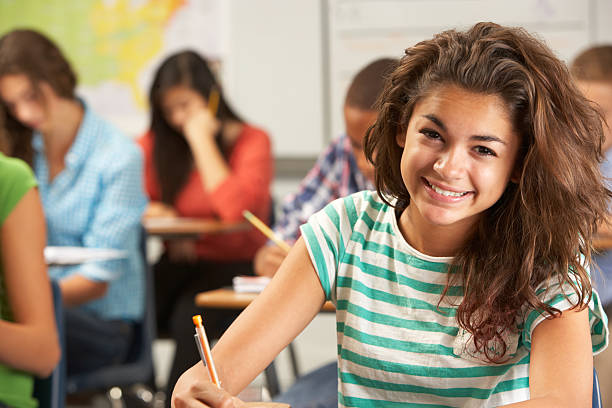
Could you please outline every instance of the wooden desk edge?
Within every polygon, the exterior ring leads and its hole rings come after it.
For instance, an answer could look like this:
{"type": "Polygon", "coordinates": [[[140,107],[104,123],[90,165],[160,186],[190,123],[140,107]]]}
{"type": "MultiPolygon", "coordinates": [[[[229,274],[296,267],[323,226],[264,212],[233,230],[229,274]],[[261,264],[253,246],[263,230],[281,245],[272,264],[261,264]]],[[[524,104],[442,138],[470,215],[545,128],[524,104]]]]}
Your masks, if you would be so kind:
{"type": "MultiPolygon", "coordinates": [[[[256,298],[259,293],[250,292],[238,293],[231,289],[222,288],[210,291],[198,293],[195,298],[195,302],[196,306],[201,307],[228,309],[244,309],[256,298]]],[[[329,312],[335,312],[335,307],[331,301],[326,301],[320,311],[329,312]]]]}

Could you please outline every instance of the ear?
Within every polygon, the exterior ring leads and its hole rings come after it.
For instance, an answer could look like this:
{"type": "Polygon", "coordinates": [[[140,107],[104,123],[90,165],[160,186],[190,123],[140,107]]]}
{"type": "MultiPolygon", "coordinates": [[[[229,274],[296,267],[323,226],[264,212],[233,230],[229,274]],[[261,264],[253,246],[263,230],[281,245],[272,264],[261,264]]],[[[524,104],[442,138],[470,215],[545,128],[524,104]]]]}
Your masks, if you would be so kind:
{"type": "Polygon", "coordinates": [[[515,184],[518,184],[520,180],[522,173],[523,168],[522,167],[522,159],[521,161],[517,161],[511,174],[510,181],[515,184]]]}
{"type": "Polygon", "coordinates": [[[405,132],[401,132],[396,134],[396,143],[402,148],[406,147],[405,146],[406,134],[405,132]]]}

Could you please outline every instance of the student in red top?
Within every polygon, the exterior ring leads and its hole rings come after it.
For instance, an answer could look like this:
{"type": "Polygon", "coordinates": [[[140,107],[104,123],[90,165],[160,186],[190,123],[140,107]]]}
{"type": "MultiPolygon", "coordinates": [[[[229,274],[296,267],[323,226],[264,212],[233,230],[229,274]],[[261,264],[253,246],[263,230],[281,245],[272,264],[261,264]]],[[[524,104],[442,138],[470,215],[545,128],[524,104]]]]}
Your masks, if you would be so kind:
{"type": "MultiPolygon", "coordinates": [[[[269,189],[273,174],[270,140],[265,132],[243,122],[228,104],[206,61],[193,51],[185,51],[171,56],[162,63],[156,74],[150,91],[151,129],[139,140],[145,155],[145,186],[151,201],[144,217],[195,217],[231,221],[243,220],[242,211],[247,209],[265,221],[269,218],[271,202],[269,189]]],[[[202,311],[194,306],[194,296],[198,292],[230,285],[234,275],[253,274],[252,260],[257,249],[267,240],[258,230],[250,229],[244,231],[205,236],[196,240],[167,240],[161,260],[154,266],[158,325],[162,332],[168,332],[177,341],[177,348],[168,384],[169,396],[179,375],[199,358],[193,339],[193,327],[191,316],[202,311]]],[[[231,322],[233,315],[216,311],[205,311],[207,335],[215,339],[231,322]]]]}

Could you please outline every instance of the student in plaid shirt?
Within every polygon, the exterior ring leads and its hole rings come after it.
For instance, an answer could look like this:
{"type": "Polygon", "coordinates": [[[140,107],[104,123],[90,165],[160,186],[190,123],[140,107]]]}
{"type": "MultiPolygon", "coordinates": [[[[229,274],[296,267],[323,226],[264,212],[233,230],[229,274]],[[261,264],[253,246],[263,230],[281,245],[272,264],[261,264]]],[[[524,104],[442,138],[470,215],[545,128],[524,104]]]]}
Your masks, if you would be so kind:
{"type": "MultiPolygon", "coordinates": [[[[273,230],[285,241],[292,244],[299,238],[299,227],[307,221],[310,216],[335,199],[363,190],[374,190],[373,166],[365,158],[362,142],[367,129],[376,120],[377,114],[373,107],[382,89],[385,75],[394,69],[397,60],[386,58],[377,60],[362,68],[353,79],[346,96],[343,112],[345,121],[346,133],[331,143],[318,159],[315,165],[301,182],[297,192],[286,197],[283,203],[280,216],[273,230]]],[[[289,403],[293,408],[308,407],[337,407],[337,362],[332,362],[299,379],[287,392],[280,396],[275,400],[289,403]]],[[[269,244],[258,251],[255,257],[255,271],[257,275],[273,276],[287,254],[276,245],[269,244]]]]}

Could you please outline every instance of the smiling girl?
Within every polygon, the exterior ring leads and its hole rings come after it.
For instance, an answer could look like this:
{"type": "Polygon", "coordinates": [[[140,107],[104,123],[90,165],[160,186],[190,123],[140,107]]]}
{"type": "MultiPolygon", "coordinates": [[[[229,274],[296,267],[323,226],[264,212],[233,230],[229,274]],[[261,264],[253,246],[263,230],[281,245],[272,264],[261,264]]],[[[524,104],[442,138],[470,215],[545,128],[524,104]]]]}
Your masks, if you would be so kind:
{"type": "Polygon", "coordinates": [[[224,390],[212,386],[201,363],[184,373],[173,394],[175,406],[230,406],[230,395],[239,392],[312,319],[326,299],[334,301],[337,311],[339,406],[448,406],[583,407],[591,406],[592,355],[607,347],[606,319],[586,269],[591,257],[591,239],[606,210],[607,191],[598,169],[603,138],[600,119],[570,80],[567,70],[546,46],[520,29],[502,27],[491,23],[480,23],[465,32],[446,31],[407,50],[397,69],[392,73],[379,100],[380,113],[365,142],[366,154],[375,166],[377,192],[361,192],[333,202],[302,226],[303,234],[267,288],[237,320],[212,351],[224,390]]]}

